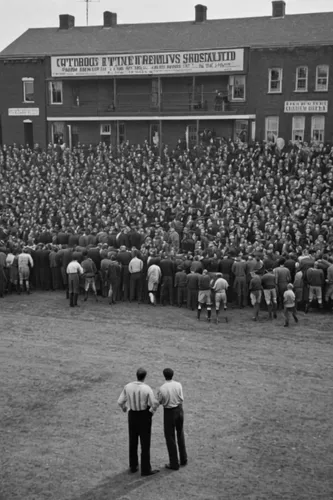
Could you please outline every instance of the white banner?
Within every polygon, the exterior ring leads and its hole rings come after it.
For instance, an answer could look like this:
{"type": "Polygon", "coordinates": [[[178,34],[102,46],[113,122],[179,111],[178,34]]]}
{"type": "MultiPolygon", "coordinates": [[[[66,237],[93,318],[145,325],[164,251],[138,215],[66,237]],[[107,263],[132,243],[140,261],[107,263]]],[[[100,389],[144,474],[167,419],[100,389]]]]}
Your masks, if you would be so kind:
{"type": "Polygon", "coordinates": [[[83,56],[51,57],[51,73],[52,77],[78,77],[136,75],[181,74],[192,73],[223,72],[244,71],[244,49],[217,49],[216,50],[181,52],[129,54],[91,55],[83,56]]]}
{"type": "Polygon", "coordinates": [[[30,108],[26,107],[28,108],[8,108],[8,116],[39,116],[39,108],[30,108]]]}
{"type": "Polygon", "coordinates": [[[284,112],[286,113],[328,113],[328,101],[285,101],[284,112]]]}

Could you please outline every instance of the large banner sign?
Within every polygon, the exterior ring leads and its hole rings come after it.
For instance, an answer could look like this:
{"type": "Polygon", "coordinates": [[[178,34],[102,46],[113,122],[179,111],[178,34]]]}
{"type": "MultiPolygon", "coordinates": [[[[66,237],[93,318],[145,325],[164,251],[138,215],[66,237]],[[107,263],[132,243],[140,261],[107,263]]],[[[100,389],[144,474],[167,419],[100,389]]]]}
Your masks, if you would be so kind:
{"type": "Polygon", "coordinates": [[[320,113],[318,112],[327,113],[328,111],[328,100],[324,101],[285,101],[284,112],[287,113],[320,113]]]}
{"type": "Polygon", "coordinates": [[[244,49],[216,49],[216,50],[181,52],[155,53],[135,54],[116,54],[91,56],[69,56],[51,57],[51,73],[52,77],[76,77],[138,75],[180,74],[193,73],[222,72],[244,71],[244,49]]]}

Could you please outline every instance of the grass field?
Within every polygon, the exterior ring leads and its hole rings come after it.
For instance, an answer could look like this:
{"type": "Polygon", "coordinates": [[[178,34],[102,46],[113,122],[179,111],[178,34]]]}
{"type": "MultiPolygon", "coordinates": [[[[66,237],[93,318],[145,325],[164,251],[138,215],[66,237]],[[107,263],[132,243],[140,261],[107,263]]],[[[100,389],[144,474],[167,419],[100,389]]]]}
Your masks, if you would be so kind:
{"type": "Polygon", "coordinates": [[[259,500],[333,500],[333,315],[300,314],[300,323],[284,329],[282,316],[270,323],[263,311],[259,323],[251,322],[251,309],[229,311],[229,324],[209,324],[203,319],[198,323],[193,312],[176,308],[121,304],[111,307],[101,300],[97,305],[92,299],[72,310],[61,293],[36,293],[29,296],[11,296],[0,301],[1,379],[0,420],[1,500],[236,500],[240,499],[259,500]],[[163,382],[162,369],[168,365],[175,370],[175,379],[182,382],[185,396],[185,427],[189,464],[176,473],[162,469],[168,461],[162,426],[163,412],[160,408],[153,419],[151,458],[153,467],[161,467],[161,473],[148,478],[128,474],[127,416],[117,407],[117,399],[124,385],[135,378],[135,370],[142,365],[148,370],[147,382],[155,390],[163,382]]]}

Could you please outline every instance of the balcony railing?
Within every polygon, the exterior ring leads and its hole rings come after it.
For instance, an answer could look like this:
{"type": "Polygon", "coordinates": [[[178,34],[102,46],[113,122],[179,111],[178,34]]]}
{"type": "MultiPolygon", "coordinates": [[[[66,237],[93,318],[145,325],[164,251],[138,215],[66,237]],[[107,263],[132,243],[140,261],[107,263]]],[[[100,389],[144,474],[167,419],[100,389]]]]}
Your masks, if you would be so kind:
{"type": "Polygon", "coordinates": [[[58,106],[49,105],[49,112],[53,115],[59,115],[63,114],[75,116],[89,116],[136,115],[144,114],[151,115],[167,115],[171,114],[176,116],[186,114],[200,115],[223,114],[233,114],[242,113],[242,108],[245,101],[229,102],[228,96],[227,92],[214,93],[203,93],[196,95],[190,93],[172,92],[165,92],[160,96],[147,93],[118,93],[115,102],[113,100],[101,102],[97,100],[81,100],[80,97],[75,97],[71,106],[66,105],[58,106]]]}

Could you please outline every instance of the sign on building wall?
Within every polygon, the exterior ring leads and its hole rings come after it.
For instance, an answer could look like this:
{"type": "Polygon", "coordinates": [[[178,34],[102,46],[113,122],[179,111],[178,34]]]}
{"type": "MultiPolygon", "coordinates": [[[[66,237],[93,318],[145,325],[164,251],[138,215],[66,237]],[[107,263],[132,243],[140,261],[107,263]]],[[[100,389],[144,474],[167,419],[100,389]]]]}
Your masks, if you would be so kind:
{"type": "Polygon", "coordinates": [[[39,116],[39,108],[30,108],[26,107],[28,108],[8,108],[8,116],[39,116]]]}
{"type": "Polygon", "coordinates": [[[51,73],[52,77],[78,77],[135,75],[201,73],[214,72],[223,72],[244,71],[244,49],[216,49],[216,50],[182,52],[128,54],[117,54],[90,56],[83,56],[51,57],[51,73]]]}
{"type": "Polygon", "coordinates": [[[328,113],[328,101],[285,101],[284,112],[286,113],[328,113]]]}

